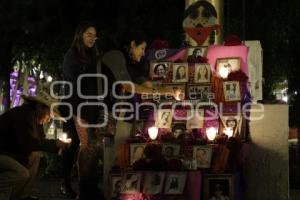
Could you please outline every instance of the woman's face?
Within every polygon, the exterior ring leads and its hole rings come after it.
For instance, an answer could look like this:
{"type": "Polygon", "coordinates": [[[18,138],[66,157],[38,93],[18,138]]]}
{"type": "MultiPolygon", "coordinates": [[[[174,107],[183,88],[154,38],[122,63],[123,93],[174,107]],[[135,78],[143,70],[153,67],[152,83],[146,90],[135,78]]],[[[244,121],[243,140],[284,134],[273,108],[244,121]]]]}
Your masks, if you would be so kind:
{"type": "Polygon", "coordinates": [[[133,61],[140,62],[145,53],[146,46],[146,42],[142,42],[141,44],[137,45],[136,45],[135,41],[132,41],[131,44],[131,49],[132,57],[133,61]]]}
{"type": "Polygon", "coordinates": [[[38,114],[37,118],[38,122],[40,125],[45,124],[50,122],[51,117],[50,113],[50,109],[43,109],[39,111],[38,110],[38,114]]]}
{"type": "Polygon", "coordinates": [[[84,46],[88,48],[92,48],[94,45],[97,38],[96,35],[96,29],[93,27],[89,27],[83,34],[83,42],[84,46]]]}
{"type": "Polygon", "coordinates": [[[184,77],[185,75],[185,69],[182,65],[181,67],[179,67],[178,71],[181,77],[184,77]]]}
{"type": "Polygon", "coordinates": [[[201,65],[199,71],[199,72],[202,77],[206,75],[207,71],[206,67],[203,65],[201,65]]]}
{"type": "Polygon", "coordinates": [[[232,128],[234,128],[236,125],[236,121],[234,120],[228,120],[227,123],[227,127],[232,128]]]}
{"type": "Polygon", "coordinates": [[[160,77],[165,75],[165,69],[163,65],[158,65],[160,66],[157,66],[156,74],[160,77]]]}

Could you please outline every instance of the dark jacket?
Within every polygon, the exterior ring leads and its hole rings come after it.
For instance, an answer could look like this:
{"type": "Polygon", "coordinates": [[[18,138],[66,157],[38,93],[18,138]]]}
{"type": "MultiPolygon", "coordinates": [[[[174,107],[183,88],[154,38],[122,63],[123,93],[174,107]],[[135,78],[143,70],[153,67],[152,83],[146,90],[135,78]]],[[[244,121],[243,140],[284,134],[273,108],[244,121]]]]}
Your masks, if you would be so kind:
{"type": "Polygon", "coordinates": [[[107,97],[105,98],[105,102],[108,106],[108,109],[110,109],[114,103],[119,100],[113,98],[111,89],[114,82],[117,81],[130,81],[137,84],[141,84],[147,81],[146,75],[146,71],[141,63],[133,63],[127,54],[122,51],[116,50],[112,50],[103,55],[101,69],[102,67],[102,73],[107,76],[108,80],[108,88],[109,88],[107,97]]]}
{"type": "Polygon", "coordinates": [[[0,116],[0,154],[11,156],[21,163],[26,164],[28,160],[30,153],[34,151],[38,151],[57,152],[56,140],[47,140],[44,135],[43,126],[38,124],[35,118],[35,114],[33,105],[29,104],[24,104],[21,106],[13,108],[0,116]]]}
{"type": "MultiPolygon", "coordinates": [[[[63,101],[71,103],[74,113],[72,114],[78,115],[77,110],[79,104],[86,102],[97,102],[97,99],[81,98],[78,95],[77,91],[78,87],[77,82],[78,77],[83,74],[96,74],[96,57],[94,58],[91,56],[90,62],[83,62],[78,54],[74,48],[70,48],[65,55],[63,65],[63,74],[65,81],[70,81],[73,86],[73,91],[72,96],[68,99],[63,101]]],[[[97,85],[97,78],[83,78],[81,82],[81,86],[80,90],[83,95],[98,96],[97,85]]],[[[96,123],[98,115],[98,110],[97,106],[86,106],[82,108],[80,117],[90,123],[96,123]]]]}

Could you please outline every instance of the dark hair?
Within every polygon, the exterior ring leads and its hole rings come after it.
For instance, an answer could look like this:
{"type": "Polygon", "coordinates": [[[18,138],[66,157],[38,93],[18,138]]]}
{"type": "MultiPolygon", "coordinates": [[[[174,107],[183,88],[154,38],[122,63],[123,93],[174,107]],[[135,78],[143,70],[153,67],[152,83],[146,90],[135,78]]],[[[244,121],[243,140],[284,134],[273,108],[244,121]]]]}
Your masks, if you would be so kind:
{"type": "Polygon", "coordinates": [[[192,53],[193,56],[196,56],[197,51],[203,52],[202,51],[202,49],[200,48],[195,48],[192,53]]]}
{"type": "Polygon", "coordinates": [[[194,3],[186,9],[185,13],[184,14],[184,18],[190,16],[190,18],[194,19],[198,17],[199,17],[198,7],[203,6],[205,8],[203,12],[201,17],[206,18],[208,18],[212,16],[217,17],[217,13],[213,5],[207,1],[201,0],[194,3]]]}
{"type": "Polygon", "coordinates": [[[157,64],[154,69],[154,73],[157,74],[157,71],[159,66],[163,66],[164,70],[166,70],[166,65],[162,63],[158,64],[157,64]]]}
{"type": "Polygon", "coordinates": [[[83,34],[88,28],[93,27],[96,29],[96,26],[92,23],[87,21],[83,21],[78,25],[76,29],[71,47],[77,52],[82,62],[91,62],[91,59],[97,54],[97,50],[95,44],[94,46],[92,50],[91,50],[93,53],[90,52],[91,55],[87,55],[89,54],[89,51],[85,46],[83,42],[83,34]],[[93,54],[95,55],[92,55],[93,54]]]}
{"type": "MultiPolygon", "coordinates": [[[[184,68],[185,69],[185,66],[181,65],[176,69],[176,80],[181,78],[180,73],[179,75],[179,70],[180,68],[184,68]]],[[[186,69],[185,72],[185,78],[187,76],[186,71],[186,69]]]]}
{"type": "Polygon", "coordinates": [[[198,75],[197,79],[198,77],[198,81],[201,77],[200,71],[200,67],[204,66],[206,71],[205,78],[206,79],[208,79],[208,70],[206,66],[204,65],[200,65],[197,75],[198,75]]]}

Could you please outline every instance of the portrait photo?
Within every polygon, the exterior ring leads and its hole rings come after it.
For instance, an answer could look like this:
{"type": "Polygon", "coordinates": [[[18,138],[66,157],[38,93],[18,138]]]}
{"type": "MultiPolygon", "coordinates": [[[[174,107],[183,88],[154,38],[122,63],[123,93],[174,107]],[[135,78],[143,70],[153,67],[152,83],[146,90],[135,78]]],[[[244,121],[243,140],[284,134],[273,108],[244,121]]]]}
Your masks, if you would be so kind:
{"type": "MultiPolygon", "coordinates": [[[[180,96],[181,99],[185,99],[184,98],[184,94],[186,89],[185,84],[164,84],[164,87],[169,90],[171,90],[171,89],[175,92],[176,90],[180,90],[183,92],[179,95],[183,95],[183,96],[180,96]]],[[[174,99],[173,96],[170,96],[168,100],[170,100],[174,99]]]]}
{"type": "Polygon", "coordinates": [[[113,174],[110,176],[111,190],[111,198],[114,199],[119,199],[120,197],[122,186],[122,175],[120,174],[113,174]]]}
{"type": "Polygon", "coordinates": [[[186,125],[187,130],[188,129],[196,129],[203,128],[204,122],[204,109],[193,109],[192,111],[188,111],[188,116],[191,116],[189,117],[188,117],[186,125]]]}
{"type": "Polygon", "coordinates": [[[164,184],[165,176],[165,172],[153,171],[154,172],[148,171],[145,174],[144,180],[143,183],[143,193],[150,194],[157,194],[162,193],[163,186],[164,184]]]}
{"type": "Polygon", "coordinates": [[[185,133],[186,129],[186,122],[184,121],[175,121],[172,125],[172,134],[174,138],[178,138],[178,136],[185,133]]]}
{"type": "Polygon", "coordinates": [[[150,77],[153,79],[165,79],[167,76],[170,68],[170,64],[172,63],[168,62],[151,62],[150,69],[150,77]]]}
{"type": "Polygon", "coordinates": [[[241,130],[242,118],[241,114],[236,113],[235,115],[229,114],[223,113],[225,114],[220,115],[220,119],[221,123],[220,133],[224,133],[224,131],[226,128],[230,128],[233,132],[233,136],[239,135],[240,132],[241,134],[241,130]]]}
{"type": "Polygon", "coordinates": [[[134,164],[137,161],[142,158],[143,158],[144,154],[144,151],[146,144],[142,143],[132,143],[134,144],[130,144],[130,165],[134,164]]]}
{"type": "Polygon", "coordinates": [[[193,146],[193,159],[195,159],[197,163],[197,168],[210,168],[212,156],[212,147],[208,146],[200,145],[196,145],[198,146],[193,146]]]}
{"type": "Polygon", "coordinates": [[[228,73],[240,70],[240,58],[238,57],[232,57],[230,58],[218,58],[216,62],[216,70],[217,74],[221,74],[222,71],[227,70],[228,70],[228,73]]]}
{"type": "Polygon", "coordinates": [[[137,172],[128,172],[130,173],[125,173],[122,179],[122,184],[121,193],[136,193],[140,192],[141,180],[141,173],[137,172]]]}
{"type": "Polygon", "coordinates": [[[159,128],[171,128],[172,120],[172,110],[170,109],[160,109],[158,110],[157,110],[155,122],[155,126],[159,128]]]}
{"type": "Polygon", "coordinates": [[[233,200],[233,179],[232,175],[220,174],[208,174],[204,176],[204,199],[211,200],[215,200],[219,199],[226,200],[233,200]]]}
{"type": "Polygon", "coordinates": [[[179,195],[183,193],[185,187],[186,181],[186,172],[168,172],[166,176],[166,180],[165,185],[164,194],[170,194],[179,195]]]}
{"type": "Polygon", "coordinates": [[[225,101],[229,102],[230,101],[239,101],[241,100],[240,87],[240,86],[238,81],[225,81],[227,82],[223,82],[223,89],[225,101]]]}
{"type": "Polygon", "coordinates": [[[178,144],[163,144],[162,147],[162,155],[163,155],[167,158],[172,158],[178,156],[179,156],[180,150],[180,145],[178,144]]]}
{"type": "Polygon", "coordinates": [[[210,83],[211,81],[211,69],[209,64],[195,64],[195,70],[194,79],[194,83],[210,83]]]}
{"type": "Polygon", "coordinates": [[[188,76],[189,78],[188,71],[188,63],[173,63],[173,77],[172,82],[175,83],[181,83],[188,82],[188,76]]]}
{"type": "Polygon", "coordinates": [[[208,47],[206,46],[198,46],[194,47],[189,47],[187,50],[187,59],[188,61],[192,61],[196,59],[198,59],[196,58],[200,56],[202,57],[206,57],[208,47]]]}
{"type": "Polygon", "coordinates": [[[205,85],[188,85],[187,90],[187,98],[191,100],[198,100],[204,102],[208,102],[210,97],[211,97],[211,85],[209,84],[205,85]]]}

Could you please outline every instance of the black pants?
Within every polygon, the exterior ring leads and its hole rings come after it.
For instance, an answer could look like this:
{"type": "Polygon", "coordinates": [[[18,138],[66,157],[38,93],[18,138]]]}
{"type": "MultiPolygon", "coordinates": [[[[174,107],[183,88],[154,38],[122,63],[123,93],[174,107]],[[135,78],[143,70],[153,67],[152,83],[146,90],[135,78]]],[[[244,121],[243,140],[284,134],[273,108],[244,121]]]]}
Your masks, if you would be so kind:
{"type": "Polygon", "coordinates": [[[66,122],[63,127],[64,132],[67,132],[68,136],[68,137],[72,139],[72,143],[71,143],[70,147],[65,150],[62,155],[62,162],[63,178],[65,182],[66,185],[71,184],[71,174],[73,166],[77,159],[77,154],[79,147],[80,142],[79,139],[75,126],[74,120],[72,118],[66,122]]]}

